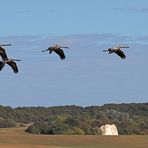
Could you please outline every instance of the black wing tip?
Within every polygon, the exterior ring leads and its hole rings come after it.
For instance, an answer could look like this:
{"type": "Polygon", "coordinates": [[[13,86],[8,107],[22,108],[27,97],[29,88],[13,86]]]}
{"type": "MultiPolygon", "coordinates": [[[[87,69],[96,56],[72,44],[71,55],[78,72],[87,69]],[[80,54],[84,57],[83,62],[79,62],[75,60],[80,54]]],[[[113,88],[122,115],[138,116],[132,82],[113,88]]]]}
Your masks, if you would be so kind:
{"type": "Polygon", "coordinates": [[[64,60],[66,58],[64,57],[60,57],[61,60],[64,60]]]}
{"type": "Polygon", "coordinates": [[[19,72],[17,71],[12,71],[16,74],[19,72]]]}
{"type": "Polygon", "coordinates": [[[126,59],[126,56],[122,56],[121,59],[126,59]]]}

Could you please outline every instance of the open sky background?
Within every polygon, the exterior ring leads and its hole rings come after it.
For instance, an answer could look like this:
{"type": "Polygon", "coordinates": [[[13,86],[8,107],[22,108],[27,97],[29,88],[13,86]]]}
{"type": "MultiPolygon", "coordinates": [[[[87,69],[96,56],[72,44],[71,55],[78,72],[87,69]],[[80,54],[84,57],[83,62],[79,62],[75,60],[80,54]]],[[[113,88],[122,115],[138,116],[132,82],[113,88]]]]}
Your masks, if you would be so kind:
{"type": "Polygon", "coordinates": [[[17,62],[19,70],[19,74],[14,74],[10,67],[6,65],[0,73],[0,104],[13,107],[22,106],[46,106],[69,105],[78,105],[82,106],[99,105],[107,103],[129,103],[134,102],[136,103],[148,101],[148,0],[0,0],[0,16],[1,20],[0,27],[0,44],[11,43],[12,47],[5,47],[9,57],[14,58],[21,59],[21,62],[17,62]],[[66,59],[62,61],[56,54],[41,53],[41,51],[54,44],[70,46],[70,49],[65,49],[66,59]],[[126,60],[122,60],[114,54],[110,55],[101,51],[115,45],[129,45],[130,49],[123,49],[127,57],[126,60]]]}

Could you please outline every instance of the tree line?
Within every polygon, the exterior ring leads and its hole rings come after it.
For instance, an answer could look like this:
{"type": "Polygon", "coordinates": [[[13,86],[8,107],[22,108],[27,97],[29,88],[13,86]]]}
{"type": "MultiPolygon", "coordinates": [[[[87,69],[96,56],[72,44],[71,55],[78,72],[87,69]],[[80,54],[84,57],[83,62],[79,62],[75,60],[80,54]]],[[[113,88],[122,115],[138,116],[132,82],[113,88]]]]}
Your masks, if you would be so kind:
{"type": "Polygon", "coordinates": [[[107,104],[100,106],[92,106],[84,107],[72,105],[70,106],[65,106],[43,107],[40,106],[36,107],[22,107],[12,108],[8,106],[0,106],[0,127],[14,127],[18,123],[28,123],[32,122],[33,124],[28,127],[26,131],[31,133],[38,134],[85,134],[98,135],[100,134],[99,127],[105,124],[116,124],[119,134],[125,135],[136,134],[148,134],[148,103],[133,103],[127,104],[123,103],[121,104],[107,104]]]}

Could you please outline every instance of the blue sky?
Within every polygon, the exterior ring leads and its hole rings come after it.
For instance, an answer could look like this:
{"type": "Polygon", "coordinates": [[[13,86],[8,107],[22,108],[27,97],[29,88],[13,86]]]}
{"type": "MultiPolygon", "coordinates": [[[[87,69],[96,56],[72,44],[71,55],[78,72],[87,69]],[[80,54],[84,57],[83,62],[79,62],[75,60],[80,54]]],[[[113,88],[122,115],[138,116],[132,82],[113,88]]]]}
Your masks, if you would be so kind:
{"type": "Polygon", "coordinates": [[[148,0],[142,0],[137,1],[133,0],[77,0],[73,1],[67,0],[15,0],[11,1],[5,0],[0,0],[1,4],[0,15],[1,20],[0,39],[0,43],[11,43],[12,46],[6,48],[9,57],[21,59],[21,62],[17,62],[19,70],[19,74],[14,74],[10,68],[6,65],[0,73],[1,89],[0,104],[14,107],[19,106],[43,106],[66,105],[79,105],[83,106],[96,105],[101,105],[105,103],[119,103],[142,102],[147,102],[148,90],[148,81],[147,77],[148,73],[147,67],[148,55],[148,19],[148,0]],[[71,49],[65,49],[66,59],[62,62],[57,55],[39,52],[54,44],[68,45],[71,49]],[[110,55],[101,51],[115,45],[117,44],[130,45],[129,49],[123,50],[127,56],[127,60],[122,60],[114,54],[110,55]]]}

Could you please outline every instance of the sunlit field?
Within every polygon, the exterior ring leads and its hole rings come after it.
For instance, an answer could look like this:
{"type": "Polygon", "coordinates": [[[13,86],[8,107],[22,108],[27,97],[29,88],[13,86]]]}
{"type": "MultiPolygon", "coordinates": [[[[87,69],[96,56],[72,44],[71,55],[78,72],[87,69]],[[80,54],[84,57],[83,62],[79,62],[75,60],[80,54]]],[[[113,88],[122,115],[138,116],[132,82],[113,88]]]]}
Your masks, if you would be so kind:
{"type": "Polygon", "coordinates": [[[0,148],[85,148],[123,148],[127,147],[132,148],[147,148],[148,146],[148,135],[144,136],[140,135],[141,136],[136,135],[124,136],[103,136],[87,135],[83,136],[77,135],[55,135],[51,136],[43,135],[34,135],[24,132],[25,128],[1,128],[0,131],[0,148]]]}

